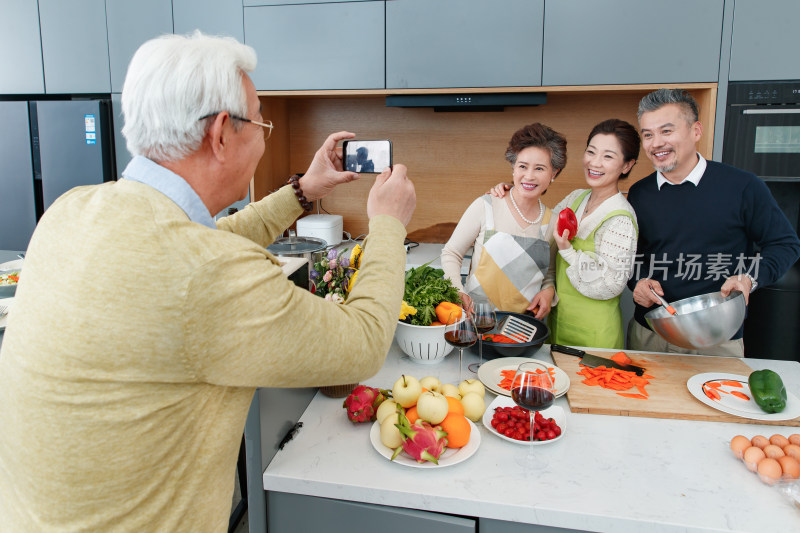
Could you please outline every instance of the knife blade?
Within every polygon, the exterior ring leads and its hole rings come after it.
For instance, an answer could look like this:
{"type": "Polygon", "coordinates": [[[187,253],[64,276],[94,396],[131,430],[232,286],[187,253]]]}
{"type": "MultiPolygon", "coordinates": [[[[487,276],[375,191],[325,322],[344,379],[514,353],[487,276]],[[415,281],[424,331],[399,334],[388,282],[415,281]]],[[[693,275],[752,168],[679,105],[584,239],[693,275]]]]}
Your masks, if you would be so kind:
{"type": "Polygon", "coordinates": [[[608,368],[612,367],[622,370],[632,372],[640,376],[644,374],[645,368],[634,365],[626,365],[618,363],[612,360],[591,354],[586,353],[585,351],[557,344],[553,344],[550,351],[556,351],[581,358],[581,364],[593,368],[601,366],[608,368]]]}

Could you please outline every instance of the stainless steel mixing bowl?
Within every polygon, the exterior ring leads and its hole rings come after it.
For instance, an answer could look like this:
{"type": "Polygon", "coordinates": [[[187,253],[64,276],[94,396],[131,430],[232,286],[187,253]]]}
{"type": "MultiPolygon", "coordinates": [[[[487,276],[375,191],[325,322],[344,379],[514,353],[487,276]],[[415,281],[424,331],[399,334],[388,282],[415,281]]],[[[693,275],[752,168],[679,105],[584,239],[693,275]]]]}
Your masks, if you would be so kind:
{"type": "Polygon", "coordinates": [[[736,333],[743,323],[746,307],[743,293],[735,291],[725,298],[718,292],[700,295],[670,303],[678,315],[672,315],[660,306],[648,312],[644,317],[652,330],[669,342],[678,346],[689,349],[700,349],[712,346],[728,340],[736,333]]]}

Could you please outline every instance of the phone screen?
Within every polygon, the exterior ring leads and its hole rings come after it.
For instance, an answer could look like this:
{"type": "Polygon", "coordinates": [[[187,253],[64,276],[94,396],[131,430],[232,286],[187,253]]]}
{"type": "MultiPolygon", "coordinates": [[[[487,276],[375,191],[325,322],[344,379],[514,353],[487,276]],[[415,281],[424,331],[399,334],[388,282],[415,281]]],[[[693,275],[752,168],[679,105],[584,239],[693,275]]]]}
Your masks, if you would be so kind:
{"type": "Polygon", "coordinates": [[[343,144],[343,158],[345,170],[362,173],[378,173],[382,172],[384,168],[392,166],[392,147],[391,140],[346,140],[343,144]]]}

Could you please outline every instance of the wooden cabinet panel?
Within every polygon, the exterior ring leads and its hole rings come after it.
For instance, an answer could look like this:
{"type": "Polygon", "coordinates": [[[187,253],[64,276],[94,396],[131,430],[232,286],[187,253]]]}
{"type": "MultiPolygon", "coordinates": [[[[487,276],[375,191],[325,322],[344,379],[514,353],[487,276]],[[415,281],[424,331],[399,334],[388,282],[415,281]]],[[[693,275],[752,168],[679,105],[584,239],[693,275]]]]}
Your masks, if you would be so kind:
{"type": "Polygon", "coordinates": [[[729,79],[741,81],[800,79],[800,62],[797,58],[797,22],[800,18],[800,3],[795,0],[735,0],[729,79]]]}
{"type": "Polygon", "coordinates": [[[385,87],[384,26],[384,1],[252,7],[245,7],[245,41],[258,53],[258,66],[252,77],[257,90],[352,89],[376,89],[385,87]]]}
{"type": "Polygon", "coordinates": [[[39,0],[39,11],[46,92],[51,94],[66,93],[110,93],[110,75],[105,0],[74,0],[67,2],[60,0],[39,0]]]}
{"type": "Polygon", "coordinates": [[[568,85],[715,82],[718,78],[724,0],[673,0],[667,3],[657,0],[559,0],[546,3],[545,18],[542,84],[547,85],[568,85]]]}
{"type": "Polygon", "coordinates": [[[388,88],[489,87],[498,86],[537,86],[541,84],[542,29],[544,6],[543,0],[497,0],[490,2],[479,0],[393,0],[386,4],[386,82],[388,88]]]}
{"type": "Polygon", "coordinates": [[[0,94],[44,93],[43,65],[37,1],[28,0],[7,0],[0,3],[0,19],[4,23],[0,32],[0,94]]]}

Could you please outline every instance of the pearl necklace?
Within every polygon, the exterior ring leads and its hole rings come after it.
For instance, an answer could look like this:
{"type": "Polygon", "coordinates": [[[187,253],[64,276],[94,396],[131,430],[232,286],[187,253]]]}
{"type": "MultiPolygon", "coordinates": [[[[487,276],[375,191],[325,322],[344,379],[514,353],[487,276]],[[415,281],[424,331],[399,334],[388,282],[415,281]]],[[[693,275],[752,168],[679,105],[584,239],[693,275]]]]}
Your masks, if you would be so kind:
{"type": "Polygon", "coordinates": [[[512,204],[520,217],[527,223],[532,225],[539,224],[543,218],[545,209],[540,199],[538,199],[539,208],[540,212],[537,218],[532,221],[526,218],[521,211],[516,202],[514,198],[513,187],[510,194],[512,204]]]}

